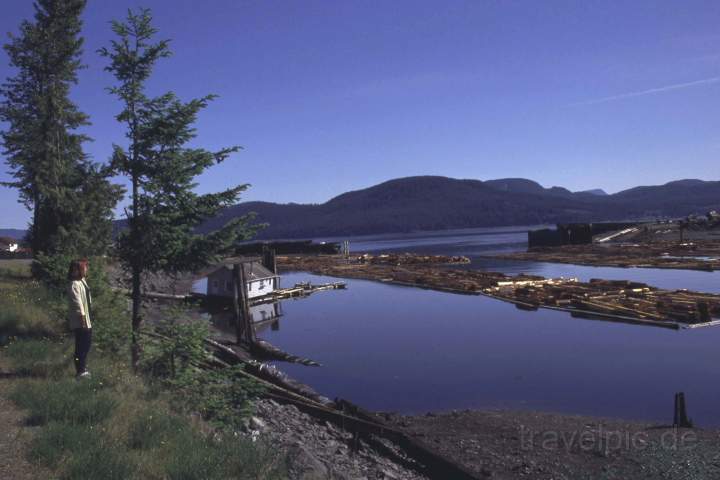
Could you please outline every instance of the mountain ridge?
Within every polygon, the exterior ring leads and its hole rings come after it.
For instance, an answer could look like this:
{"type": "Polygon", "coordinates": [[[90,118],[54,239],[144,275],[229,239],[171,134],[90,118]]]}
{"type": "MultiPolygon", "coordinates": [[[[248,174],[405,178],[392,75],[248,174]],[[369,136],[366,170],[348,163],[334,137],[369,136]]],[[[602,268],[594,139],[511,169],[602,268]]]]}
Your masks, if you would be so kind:
{"type": "Polygon", "coordinates": [[[258,223],[268,222],[269,227],[259,233],[259,238],[291,238],[413,232],[412,231],[551,223],[604,221],[681,216],[720,207],[720,181],[682,180],[656,186],[642,186],[611,194],[588,191],[576,192],[560,187],[545,188],[533,180],[513,178],[484,181],[469,179],[456,179],[439,176],[417,176],[393,179],[362,189],[345,192],[321,204],[281,204],[266,202],[246,202],[228,208],[218,217],[209,220],[204,226],[203,231],[213,230],[234,217],[256,211],[258,223]]]}
{"type": "MultiPolygon", "coordinates": [[[[662,185],[640,186],[609,194],[599,189],[573,192],[562,187],[546,188],[531,179],[509,178],[492,180],[458,179],[440,176],[413,176],[393,179],[365,188],[342,193],[321,204],[277,203],[258,201],[240,203],[226,208],[217,216],[206,221],[198,230],[202,233],[217,229],[233,218],[255,212],[257,223],[267,223],[268,227],[259,231],[258,239],[304,238],[357,235],[465,228],[541,224],[568,222],[592,222],[637,219],[673,218],[720,208],[720,181],[706,181],[695,179],[676,180],[662,185]]],[[[116,221],[116,231],[126,224],[125,220],[116,221]]]]}

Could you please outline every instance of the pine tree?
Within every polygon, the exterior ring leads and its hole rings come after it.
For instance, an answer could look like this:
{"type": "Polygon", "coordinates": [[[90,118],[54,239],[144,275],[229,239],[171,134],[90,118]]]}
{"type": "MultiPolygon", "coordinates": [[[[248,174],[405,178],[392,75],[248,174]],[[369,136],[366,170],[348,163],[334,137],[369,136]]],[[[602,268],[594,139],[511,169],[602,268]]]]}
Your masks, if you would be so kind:
{"type": "Polygon", "coordinates": [[[104,252],[109,242],[113,207],[122,195],[119,188],[106,181],[110,171],[92,163],[83,151],[83,143],[90,139],[77,130],[89,123],[88,118],[69,98],[71,87],[77,83],[77,72],[82,66],[81,60],[83,40],[80,34],[82,26],[81,15],[87,0],[38,0],[35,4],[34,21],[22,21],[19,36],[12,36],[4,47],[17,74],[1,86],[0,120],[7,122],[8,128],[2,131],[3,151],[14,180],[4,184],[18,189],[21,202],[34,213],[29,234],[30,244],[36,257],[58,255],[97,255],[104,252]]]}
{"type": "Polygon", "coordinates": [[[132,280],[133,362],[138,360],[138,332],[142,322],[141,307],[142,278],[145,272],[175,273],[196,270],[214,261],[237,241],[250,233],[247,218],[235,219],[216,231],[203,235],[196,232],[197,227],[205,220],[217,214],[222,208],[235,204],[246,185],[239,185],[218,193],[199,195],[193,191],[196,186],[195,177],[211,166],[225,160],[241,147],[230,147],[214,152],[185,146],[196,134],[193,126],[199,112],[215,97],[210,95],[183,103],[172,92],[152,98],[145,95],[145,86],[158,60],[170,56],[169,41],[152,42],[156,33],[149,9],[130,11],[125,22],[112,22],[112,29],[118,38],[112,41],[110,47],[101,49],[99,53],[110,60],[106,70],[113,74],[118,83],[109,91],[119,98],[124,108],[115,118],[126,126],[127,148],[115,145],[111,163],[116,171],[130,178],[132,203],[128,213],[128,229],[119,236],[118,254],[132,280]]]}

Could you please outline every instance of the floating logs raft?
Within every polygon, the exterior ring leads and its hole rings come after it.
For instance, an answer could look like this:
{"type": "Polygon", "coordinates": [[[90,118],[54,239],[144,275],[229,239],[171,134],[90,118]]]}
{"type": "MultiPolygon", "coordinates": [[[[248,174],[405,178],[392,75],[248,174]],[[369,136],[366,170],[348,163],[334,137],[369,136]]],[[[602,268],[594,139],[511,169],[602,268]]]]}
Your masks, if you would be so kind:
{"type": "Polygon", "coordinates": [[[636,243],[567,245],[552,247],[534,247],[525,252],[516,252],[492,255],[486,258],[517,260],[525,260],[598,266],[677,269],[711,271],[720,270],[720,240],[707,240],[682,243],[665,241],[636,243]]]}
{"type": "Polygon", "coordinates": [[[519,308],[533,310],[545,308],[569,312],[577,317],[595,318],[671,328],[710,326],[720,324],[720,295],[682,290],[663,290],[639,282],[594,279],[585,283],[573,278],[550,279],[532,275],[509,276],[502,273],[465,269],[446,268],[451,257],[422,256],[423,260],[416,262],[408,261],[409,254],[404,254],[401,261],[393,262],[388,255],[381,261],[367,255],[350,258],[339,256],[290,256],[278,257],[278,267],[282,270],[302,270],[329,276],[364,279],[449,292],[486,296],[513,303],[519,308]],[[432,264],[433,257],[438,264],[432,264]]]}

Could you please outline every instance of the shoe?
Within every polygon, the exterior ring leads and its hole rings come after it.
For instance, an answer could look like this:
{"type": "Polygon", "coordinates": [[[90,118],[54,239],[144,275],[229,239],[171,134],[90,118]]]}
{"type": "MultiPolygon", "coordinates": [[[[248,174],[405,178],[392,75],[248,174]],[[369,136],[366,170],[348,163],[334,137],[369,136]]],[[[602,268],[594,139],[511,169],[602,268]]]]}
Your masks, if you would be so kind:
{"type": "Polygon", "coordinates": [[[83,378],[90,378],[91,376],[91,375],[89,371],[84,371],[76,376],[76,378],[80,379],[83,378]]]}

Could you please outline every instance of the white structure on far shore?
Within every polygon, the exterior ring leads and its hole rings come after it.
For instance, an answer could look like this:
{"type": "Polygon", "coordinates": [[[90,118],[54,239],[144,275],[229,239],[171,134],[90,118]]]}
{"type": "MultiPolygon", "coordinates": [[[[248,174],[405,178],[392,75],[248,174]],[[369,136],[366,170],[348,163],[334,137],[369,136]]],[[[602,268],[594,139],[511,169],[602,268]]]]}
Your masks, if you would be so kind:
{"type": "Polygon", "coordinates": [[[0,251],[9,252],[16,252],[19,247],[19,243],[15,240],[11,238],[7,237],[0,237],[0,251]]]}

